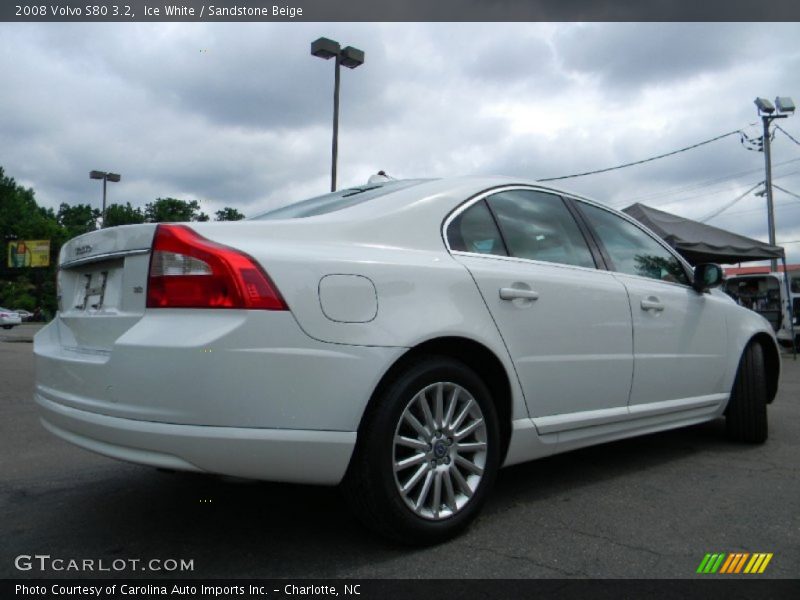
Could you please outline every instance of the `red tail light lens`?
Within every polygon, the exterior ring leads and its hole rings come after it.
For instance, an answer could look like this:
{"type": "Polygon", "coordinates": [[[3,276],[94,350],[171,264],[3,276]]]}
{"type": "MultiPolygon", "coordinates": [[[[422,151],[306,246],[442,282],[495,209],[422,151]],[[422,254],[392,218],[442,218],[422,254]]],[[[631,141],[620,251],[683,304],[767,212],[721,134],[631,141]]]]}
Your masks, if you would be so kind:
{"type": "Polygon", "coordinates": [[[185,225],[158,225],[154,238],[149,270],[147,300],[147,308],[215,308],[288,310],[286,303],[269,277],[255,261],[246,254],[204,238],[185,225]]]}

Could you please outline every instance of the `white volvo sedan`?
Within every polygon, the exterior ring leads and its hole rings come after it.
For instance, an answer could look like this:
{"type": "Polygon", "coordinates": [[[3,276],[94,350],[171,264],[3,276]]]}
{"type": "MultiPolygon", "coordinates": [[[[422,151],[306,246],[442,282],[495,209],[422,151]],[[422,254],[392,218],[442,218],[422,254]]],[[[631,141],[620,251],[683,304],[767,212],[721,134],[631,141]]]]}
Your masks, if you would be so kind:
{"type": "Polygon", "coordinates": [[[489,178],[377,182],[310,199],[240,222],[129,225],[92,232],[66,243],[59,259],[59,314],[35,339],[36,373],[35,397],[45,428],[63,439],[106,456],[152,466],[278,481],[333,485],[341,483],[358,516],[381,533],[412,543],[433,543],[458,533],[479,511],[500,467],[599,443],[725,417],[732,439],[761,443],[767,438],[767,407],[777,392],[780,361],[773,330],[761,316],[740,307],[716,287],[722,276],[717,265],[700,265],[693,270],[659,238],[625,215],[581,197],[526,182],[489,178]]]}

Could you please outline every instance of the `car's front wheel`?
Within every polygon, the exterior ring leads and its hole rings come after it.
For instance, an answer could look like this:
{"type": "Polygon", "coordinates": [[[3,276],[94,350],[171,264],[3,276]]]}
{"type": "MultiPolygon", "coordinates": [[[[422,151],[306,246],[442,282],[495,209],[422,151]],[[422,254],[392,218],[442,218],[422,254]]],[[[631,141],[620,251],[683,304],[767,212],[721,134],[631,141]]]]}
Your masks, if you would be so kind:
{"type": "Polygon", "coordinates": [[[477,515],[495,478],[500,458],[500,441],[496,413],[490,392],[482,380],[463,363],[446,357],[428,357],[409,366],[377,395],[359,430],[359,441],[344,483],[344,488],[357,516],[367,525],[382,534],[406,543],[427,544],[439,542],[456,535],[477,515]]]}
{"type": "Polygon", "coordinates": [[[756,342],[748,344],[741,358],[726,414],[726,426],[729,437],[737,441],[753,443],[762,443],[768,438],[766,370],[762,346],[756,342]]]}

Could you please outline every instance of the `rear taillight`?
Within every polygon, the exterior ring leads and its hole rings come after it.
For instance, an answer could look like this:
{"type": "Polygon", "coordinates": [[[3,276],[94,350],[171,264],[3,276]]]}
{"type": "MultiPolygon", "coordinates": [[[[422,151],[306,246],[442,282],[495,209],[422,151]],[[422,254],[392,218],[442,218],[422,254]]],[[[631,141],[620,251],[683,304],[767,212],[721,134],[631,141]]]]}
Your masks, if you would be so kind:
{"type": "Polygon", "coordinates": [[[185,225],[158,225],[153,242],[148,281],[147,308],[215,308],[289,310],[277,289],[263,269],[248,255],[223,245],[207,240],[185,225]]]}

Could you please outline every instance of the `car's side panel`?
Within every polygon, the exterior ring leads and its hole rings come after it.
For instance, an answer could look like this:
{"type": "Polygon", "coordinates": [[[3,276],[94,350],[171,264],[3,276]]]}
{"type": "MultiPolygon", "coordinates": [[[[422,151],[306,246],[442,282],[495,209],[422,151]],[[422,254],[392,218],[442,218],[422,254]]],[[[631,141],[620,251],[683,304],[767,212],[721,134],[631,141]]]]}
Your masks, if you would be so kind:
{"type": "MultiPolygon", "coordinates": [[[[442,248],[436,251],[423,251],[406,248],[390,248],[364,244],[323,242],[298,246],[255,239],[239,241],[238,245],[262,264],[282,294],[299,325],[308,336],[322,342],[359,346],[408,349],[433,339],[452,336],[468,338],[485,346],[500,359],[510,379],[514,379],[514,369],[500,334],[469,272],[442,248]],[[362,322],[344,322],[331,319],[320,300],[319,286],[330,274],[364,277],[373,284],[377,295],[377,312],[371,320],[362,322]]],[[[522,394],[514,394],[512,401],[512,419],[529,417],[522,394]]],[[[232,245],[235,241],[211,231],[214,241],[232,245]]]]}
{"type": "Polygon", "coordinates": [[[625,288],[606,271],[541,262],[464,254],[457,254],[457,259],[470,269],[507,345],[524,390],[531,415],[535,420],[544,417],[627,406],[633,368],[631,319],[625,288]],[[536,299],[504,299],[500,290],[523,289],[537,295],[536,299]]]}
{"type": "Polygon", "coordinates": [[[726,302],[708,294],[699,294],[690,287],[637,276],[615,273],[615,277],[625,284],[629,294],[633,320],[635,371],[630,401],[631,406],[673,400],[687,399],[728,391],[724,377],[726,368],[727,342],[725,319],[721,304],[726,302]]]}

